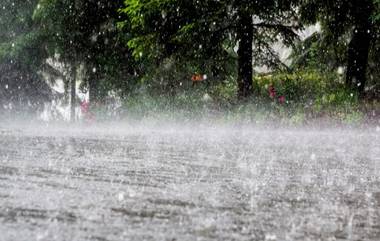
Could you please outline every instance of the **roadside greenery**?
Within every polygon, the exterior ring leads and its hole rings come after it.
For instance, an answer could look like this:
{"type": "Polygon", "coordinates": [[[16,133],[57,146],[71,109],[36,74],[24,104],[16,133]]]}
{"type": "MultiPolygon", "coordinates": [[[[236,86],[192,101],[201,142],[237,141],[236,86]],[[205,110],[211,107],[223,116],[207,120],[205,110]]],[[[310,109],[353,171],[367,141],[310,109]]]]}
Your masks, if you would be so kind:
{"type": "Polygon", "coordinates": [[[143,90],[128,97],[124,102],[123,110],[124,118],[152,119],[169,118],[176,119],[183,117],[194,119],[213,118],[224,120],[262,123],[274,121],[286,124],[305,124],[315,121],[333,121],[338,124],[357,124],[366,121],[375,121],[376,117],[368,110],[379,110],[380,104],[377,100],[361,100],[355,92],[345,87],[343,76],[333,73],[328,74],[312,70],[302,72],[286,73],[282,72],[258,75],[254,79],[254,95],[246,102],[239,102],[236,98],[236,83],[233,78],[209,85],[203,84],[192,87],[183,88],[174,95],[157,95],[152,92],[143,90]]]}
{"type": "Polygon", "coordinates": [[[380,53],[380,4],[379,0],[340,0],[336,1],[298,0],[243,1],[143,0],[92,1],[86,0],[42,0],[18,1],[4,0],[0,5],[0,86],[0,109],[11,111],[16,108],[15,102],[22,109],[30,104],[39,110],[45,102],[57,97],[45,81],[48,75],[51,82],[59,78],[63,80],[66,98],[71,94],[72,114],[80,103],[76,94],[76,85],[80,85],[80,90],[89,93],[90,110],[94,112],[104,113],[112,99],[116,99],[123,105],[114,112],[146,116],[159,112],[201,116],[206,114],[230,116],[235,114],[249,119],[253,116],[258,119],[286,118],[295,122],[304,122],[309,119],[331,117],[344,121],[355,122],[370,116],[378,117],[380,53]],[[291,53],[286,64],[274,47],[277,43],[290,48],[291,53]],[[320,30],[303,39],[298,35],[299,31],[316,24],[322,26],[320,30]],[[263,66],[264,72],[254,71],[263,66]],[[52,62],[62,66],[58,69],[52,62]]]}

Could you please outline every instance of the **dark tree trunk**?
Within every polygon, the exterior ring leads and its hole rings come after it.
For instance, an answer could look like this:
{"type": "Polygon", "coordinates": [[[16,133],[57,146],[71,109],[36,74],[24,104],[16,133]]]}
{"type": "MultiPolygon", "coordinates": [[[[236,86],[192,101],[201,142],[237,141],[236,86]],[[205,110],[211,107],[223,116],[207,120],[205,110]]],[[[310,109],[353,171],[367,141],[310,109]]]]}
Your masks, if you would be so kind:
{"type": "Polygon", "coordinates": [[[71,74],[70,91],[70,118],[71,122],[75,122],[75,116],[76,98],[76,83],[77,69],[76,64],[74,64],[71,70],[71,74]]]}
{"type": "Polygon", "coordinates": [[[371,3],[366,0],[362,0],[357,3],[357,9],[355,18],[355,22],[356,22],[352,37],[348,47],[347,60],[347,64],[346,83],[347,87],[357,91],[361,94],[364,92],[366,83],[366,75],[368,63],[368,59],[371,40],[372,31],[371,22],[370,18],[372,14],[372,8],[371,3]]]}
{"type": "Polygon", "coordinates": [[[69,90],[70,86],[70,76],[68,79],[65,75],[63,78],[64,90],[64,100],[65,104],[69,104],[69,94],[70,88],[69,90]]]}
{"type": "Polygon", "coordinates": [[[237,78],[238,86],[238,99],[244,99],[252,95],[253,91],[253,82],[252,84],[253,70],[252,60],[253,56],[253,20],[251,15],[244,13],[239,13],[239,23],[237,31],[238,41],[239,39],[238,58],[238,80],[237,78]]]}
{"type": "Polygon", "coordinates": [[[89,77],[88,81],[89,87],[89,100],[91,107],[95,106],[96,104],[99,100],[99,82],[98,77],[96,73],[93,73],[93,70],[89,70],[91,71],[89,77]]]}
{"type": "Polygon", "coordinates": [[[349,44],[348,51],[348,58],[346,79],[346,83],[347,87],[357,90],[359,92],[363,92],[365,87],[366,81],[366,74],[368,62],[369,49],[370,43],[370,35],[368,34],[366,29],[360,29],[356,28],[352,38],[349,44]]]}
{"type": "Polygon", "coordinates": [[[88,86],[89,101],[90,105],[90,109],[94,108],[101,99],[99,87],[99,78],[100,76],[96,67],[96,64],[94,64],[90,62],[85,64],[86,71],[86,75],[85,80],[87,82],[88,86]]]}

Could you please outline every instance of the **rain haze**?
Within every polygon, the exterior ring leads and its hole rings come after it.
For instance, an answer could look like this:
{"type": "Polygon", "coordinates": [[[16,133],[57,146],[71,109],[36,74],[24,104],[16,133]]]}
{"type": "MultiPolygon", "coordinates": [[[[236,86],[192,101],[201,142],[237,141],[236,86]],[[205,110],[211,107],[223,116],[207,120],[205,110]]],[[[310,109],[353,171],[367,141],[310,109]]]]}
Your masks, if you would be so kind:
{"type": "Polygon", "coordinates": [[[281,0],[263,1],[187,0],[2,0],[0,4],[0,241],[78,241],[171,240],[341,241],[345,240],[376,241],[380,240],[380,16],[380,2],[376,0],[281,0]]]}

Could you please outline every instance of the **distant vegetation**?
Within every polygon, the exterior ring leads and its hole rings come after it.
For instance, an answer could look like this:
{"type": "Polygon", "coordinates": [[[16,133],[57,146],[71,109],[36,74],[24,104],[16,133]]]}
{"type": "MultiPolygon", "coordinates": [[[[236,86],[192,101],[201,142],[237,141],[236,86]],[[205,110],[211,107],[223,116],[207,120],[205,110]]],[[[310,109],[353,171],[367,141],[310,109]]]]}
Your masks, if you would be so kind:
{"type": "Polygon", "coordinates": [[[91,112],[102,113],[110,98],[121,98],[122,106],[117,112],[126,112],[147,116],[162,112],[190,115],[224,112],[224,116],[236,115],[259,119],[281,118],[303,123],[309,119],[331,117],[347,122],[358,121],[368,116],[375,119],[379,117],[380,63],[380,0],[270,0],[266,1],[186,0],[27,0],[2,0],[0,6],[0,110],[6,112],[40,111],[45,102],[58,98],[64,98],[73,108],[81,103],[76,94],[76,83],[80,83],[81,91],[89,93],[91,112]],[[273,47],[278,44],[292,50],[285,64],[273,47]],[[316,24],[321,27],[320,31],[301,39],[299,33],[306,28],[316,24]],[[63,79],[65,90],[63,96],[48,87],[58,79],[63,79]],[[265,72],[257,71],[264,66],[265,72]]]}

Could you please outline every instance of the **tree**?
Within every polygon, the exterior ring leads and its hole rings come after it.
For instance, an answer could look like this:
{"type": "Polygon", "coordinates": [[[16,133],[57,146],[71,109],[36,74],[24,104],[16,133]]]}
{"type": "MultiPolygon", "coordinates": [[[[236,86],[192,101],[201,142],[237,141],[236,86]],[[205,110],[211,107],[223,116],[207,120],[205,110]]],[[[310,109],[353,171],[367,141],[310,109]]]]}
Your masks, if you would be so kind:
{"type": "MultiPolygon", "coordinates": [[[[35,12],[34,17],[35,22],[39,24],[41,31],[43,31],[46,37],[45,42],[51,57],[55,57],[59,53],[59,61],[62,61],[70,70],[70,101],[71,106],[70,117],[71,121],[74,121],[75,117],[76,89],[77,63],[78,65],[79,59],[83,58],[82,53],[80,50],[83,43],[80,32],[80,25],[78,25],[78,19],[80,10],[75,1],[65,0],[40,0],[35,12]]],[[[65,86],[67,86],[67,78],[65,78],[65,86]]]]}
{"type": "Polygon", "coordinates": [[[378,29],[378,25],[374,22],[373,18],[376,8],[376,0],[341,0],[337,1],[327,0],[305,0],[301,5],[301,15],[305,23],[313,23],[320,22],[325,36],[330,44],[337,46],[337,42],[341,41],[345,42],[348,38],[348,43],[346,47],[345,59],[346,69],[346,86],[360,93],[364,92],[367,80],[367,69],[371,47],[376,39],[378,29]]]}
{"type": "Polygon", "coordinates": [[[132,30],[135,34],[133,39],[129,41],[129,45],[134,51],[136,57],[154,58],[157,62],[168,56],[175,56],[180,59],[186,58],[190,61],[198,59],[213,59],[216,67],[225,59],[227,54],[238,47],[238,51],[233,51],[237,56],[237,68],[238,98],[244,99],[253,93],[252,82],[253,63],[272,65],[279,63],[278,57],[271,48],[271,43],[282,40],[287,44],[291,43],[297,35],[293,31],[296,27],[294,18],[295,14],[293,1],[278,1],[274,0],[264,1],[224,1],[208,0],[204,1],[166,0],[160,1],[150,0],[146,1],[140,0],[125,1],[125,6],[121,11],[127,14],[132,25],[132,30]]]}
{"type": "Polygon", "coordinates": [[[374,16],[374,20],[376,23],[380,22],[380,0],[374,0],[375,4],[375,6],[377,6],[375,10],[374,16]]]}
{"type": "Polygon", "coordinates": [[[134,75],[137,64],[133,61],[129,61],[130,51],[125,47],[121,36],[117,30],[116,25],[116,21],[121,19],[118,10],[123,4],[122,0],[116,1],[101,0],[97,1],[87,0],[39,0],[39,6],[36,10],[34,18],[46,35],[46,43],[49,44],[50,56],[54,56],[59,55],[59,60],[67,64],[71,69],[71,94],[72,112],[75,104],[75,78],[78,65],[83,65],[85,70],[85,76],[82,83],[82,89],[88,89],[92,105],[102,101],[102,97],[106,95],[108,90],[114,88],[125,88],[123,81],[127,82],[128,78],[134,75]]]}
{"type": "Polygon", "coordinates": [[[3,109],[5,105],[11,112],[33,110],[42,108],[44,102],[50,101],[53,97],[53,93],[49,86],[45,83],[40,73],[44,66],[44,60],[46,56],[46,52],[42,44],[43,35],[32,21],[33,12],[37,5],[37,0],[24,1],[20,0],[3,0],[0,4],[0,73],[0,108],[3,109]]]}

